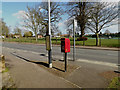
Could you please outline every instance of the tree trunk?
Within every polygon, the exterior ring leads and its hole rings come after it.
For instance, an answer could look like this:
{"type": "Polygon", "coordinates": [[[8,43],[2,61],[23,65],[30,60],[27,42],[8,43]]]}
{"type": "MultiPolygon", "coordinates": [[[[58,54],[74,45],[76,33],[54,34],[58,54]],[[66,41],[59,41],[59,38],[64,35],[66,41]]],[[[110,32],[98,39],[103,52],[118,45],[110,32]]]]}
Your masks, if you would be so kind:
{"type": "Polygon", "coordinates": [[[80,37],[83,37],[84,35],[84,26],[80,26],[81,30],[81,34],[80,37]]]}
{"type": "Polygon", "coordinates": [[[36,34],[36,36],[36,43],[38,39],[37,36],[36,34]]]}
{"type": "Polygon", "coordinates": [[[96,46],[99,46],[99,36],[97,32],[96,35],[96,46]]]}
{"type": "Polygon", "coordinates": [[[83,46],[85,46],[85,40],[83,40],[83,46]]]}
{"type": "Polygon", "coordinates": [[[56,46],[57,44],[57,36],[56,38],[56,46]]]}
{"type": "Polygon", "coordinates": [[[49,27],[47,23],[46,28],[46,36],[50,35],[49,34],[49,27]]]}
{"type": "Polygon", "coordinates": [[[81,36],[79,37],[83,37],[84,33],[83,29],[82,31],[81,29],[81,36]]]}

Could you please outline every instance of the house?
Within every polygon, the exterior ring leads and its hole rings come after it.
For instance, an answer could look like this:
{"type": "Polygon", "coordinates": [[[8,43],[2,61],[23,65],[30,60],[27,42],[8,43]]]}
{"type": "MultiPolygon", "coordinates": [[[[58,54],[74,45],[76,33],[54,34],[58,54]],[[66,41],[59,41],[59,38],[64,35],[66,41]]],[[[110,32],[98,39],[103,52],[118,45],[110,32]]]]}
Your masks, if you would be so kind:
{"type": "Polygon", "coordinates": [[[0,36],[0,40],[2,38],[3,39],[6,37],[4,36],[0,36]]]}
{"type": "Polygon", "coordinates": [[[15,38],[20,38],[20,35],[19,34],[15,34],[14,37],[15,38]]]}
{"type": "Polygon", "coordinates": [[[43,38],[43,35],[39,34],[38,35],[37,34],[38,38],[43,38]]]}
{"type": "Polygon", "coordinates": [[[68,34],[59,35],[62,37],[73,37],[68,34]]]}

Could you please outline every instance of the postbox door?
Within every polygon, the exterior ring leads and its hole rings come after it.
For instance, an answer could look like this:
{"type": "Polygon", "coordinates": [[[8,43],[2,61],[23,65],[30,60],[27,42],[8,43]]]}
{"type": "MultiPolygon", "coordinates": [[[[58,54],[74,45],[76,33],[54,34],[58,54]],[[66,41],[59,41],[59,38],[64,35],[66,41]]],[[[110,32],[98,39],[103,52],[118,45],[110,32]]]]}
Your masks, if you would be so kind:
{"type": "Polygon", "coordinates": [[[67,37],[65,40],[65,53],[70,52],[70,41],[67,37]]]}

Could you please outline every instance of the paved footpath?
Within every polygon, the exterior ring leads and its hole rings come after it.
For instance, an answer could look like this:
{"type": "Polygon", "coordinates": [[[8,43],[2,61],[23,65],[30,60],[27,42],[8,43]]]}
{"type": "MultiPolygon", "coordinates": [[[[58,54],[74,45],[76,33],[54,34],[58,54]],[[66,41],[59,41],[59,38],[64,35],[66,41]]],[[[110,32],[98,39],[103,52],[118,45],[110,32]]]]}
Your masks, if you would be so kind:
{"type": "Polygon", "coordinates": [[[0,88],[2,88],[2,62],[0,60],[0,88]]]}
{"type": "Polygon", "coordinates": [[[64,79],[56,76],[51,73],[50,73],[37,65],[33,63],[28,62],[15,57],[16,56],[12,56],[6,53],[6,61],[9,65],[8,66],[10,70],[10,73],[13,79],[16,84],[17,88],[81,88],[64,79]]]}

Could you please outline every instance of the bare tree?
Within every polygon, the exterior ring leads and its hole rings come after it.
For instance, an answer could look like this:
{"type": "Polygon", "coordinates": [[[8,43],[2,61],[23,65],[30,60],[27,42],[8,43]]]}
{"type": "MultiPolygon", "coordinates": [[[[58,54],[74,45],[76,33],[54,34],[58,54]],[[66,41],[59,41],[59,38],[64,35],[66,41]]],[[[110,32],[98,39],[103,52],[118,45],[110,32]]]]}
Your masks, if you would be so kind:
{"type": "Polygon", "coordinates": [[[67,32],[69,36],[70,37],[73,32],[73,30],[71,29],[67,29],[67,32]]]}
{"type": "MultiPolygon", "coordinates": [[[[58,30],[58,26],[56,24],[57,21],[58,23],[61,18],[62,13],[63,15],[63,11],[59,2],[52,2],[50,3],[51,9],[50,8],[51,12],[50,10],[51,18],[51,27],[52,33],[59,31],[58,30]]],[[[43,24],[46,28],[46,35],[48,35],[48,3],[46,2],[42,2],[42,4],[41,2],[39,6],[42,8],[42,12],[44,19],[43,17],[42,26],[43,24]]]]}
{"type": "MultiPolygon", "coordinates": [[[[48,15],[48,2],[42,2],[38,5],[35,5],[35,7],[27,7],[28,12],[24,14],[26,15],[26,17],[24,21],[25,23],[25,27],[32,29],[35,34],[36,38],[36,42],[37,40],[37,34],[38,32],[42,34],[42,33],[44,34],[46,30],[46,35],[48,35],[48,20],[49,22],[48,15]]],[[[59,21],[61,18],[61,14],[62,10],[61,9],[59,3],[53,2],[51,2],[51,12],[50,10],[51,16],[51,26],[52,28],[51,29],[53,34],[57,29],[57,27],[55,23],[59,21]]]]}
{"type": "Polygon", "coordinates": [[[3,19],[0,19],[0,26],[1,28],[0,29],[3,29],[1,30],[0,31],[3,31],[0,33],[6,37],[7,35],[8,37],[9,32],[9,28],[6,24],[3,19]]]}
{"type": "MultiPolygon", "coordinates": [[[[67,12],[71,18],[72,17],[75,16],[76,19],[78,23],[78,27],[80,27],[81,34],[80,37],[84,37],[83,36],[85,33],[86,25],[88,21],[88,20],[90,17],[89,16],[91,8],[91,7],[93,3],[89,2],[76,2],[72,1],[74,2],[70,2],[66,5],[68,6],[67,11],[67,12]]],[[[71,24],[73,23],[72,21],[71,24]]]]}
{"type": "Polygon", "coordinates": [[[42,28],[41,25],[43,19],[41,11],[42,8],[39,7],[39,9],[37,6],[33,7],[28,7],[27,5],[27,10],[28,10],[25,14],[24,23],[26,24],[24,26],[27,28],[31,29],[34,33],[36,38],[36,43],[37,41],[37,35],[38,31],[42,28]]]}
{"type": "Polygon", "coordinates": [[[53,36],[56,32],[59,32],[59,29],[57,25],[55,24],[51,24],[51,30],[53,32],[51,32],[53,36]]]}
{"type": "Polygon", "coordinates": [[[21,29],[20,28],[16,26],[14,29],[14,34],[17,34],[21,36],[21,29]]]}
{"type": "Polygon", "coordinates": [[[116,4],[114,3],[110,3],[100,2],[96,2],[95,4],[94,2],[93,9],[91,12],[91,18],[87,24],[87,28],[89,28],[92,32],[96,34],[96,46],[100,45],[99,44],[99,33],[102,29],[106,28],[115,24],[118,24],[116,23],[111,22],[115,20],[116,20],[119,12],[118,12],[117,8],[118,8],[116,4]]]}
{"type": "Polygon", "coordinates": [[[44,26],[40,26],[43,28],[39,29],[39,34],[43,35],[44,37],[46,33],[46,27],[44,26]]]}

